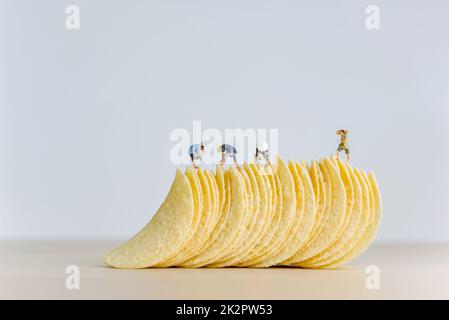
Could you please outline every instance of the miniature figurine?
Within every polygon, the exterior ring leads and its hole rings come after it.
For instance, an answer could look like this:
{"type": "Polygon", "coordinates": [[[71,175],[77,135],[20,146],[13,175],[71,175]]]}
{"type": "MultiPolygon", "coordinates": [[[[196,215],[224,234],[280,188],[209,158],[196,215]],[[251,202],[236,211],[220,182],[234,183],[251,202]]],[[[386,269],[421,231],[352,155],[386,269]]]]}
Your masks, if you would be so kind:
{"type": "Polygon", "coordinates": [[[341,139],[337,149],[337,154],[336,152],[337,160],[339,157],[339,153],[344,150],[345,152],[347,161],[351,160],[350,159],[350,152],[348,144],[348,135],[349,131],[344,129],[339,129],[341,130],[337,130],[336,134],[340,136],[340,140],[341,139]]]}
{"type": "Polygon", "coordinates": [[[257,144],[255,156],[254,157],[254,161],[257,162],[260,160],[264,159],[268,165],[269,164],[270,164],[269,154],[268,145],[266,142],[262,141],[257,144]]]}
{"type": "Polygon", "coordinates": [[[223,166],[225,163],[227,157],[232,157],[232,160],[233,158],[235,164],[237,164],[237,160],[236,155],[237,157],[237,152],[236,148],[231,145],[227,144],[224,144],[220,146],[216,149],[221,153],[221,165],[223,166]]]}
{"type": "Polygon", "coordinates": [[[194,169],[198,169],[198,167],[195,162],[196,160],[202,161],[202,156],[204,152],[205,148],[205,147],[202,141],[200,144],[194,144],[189,147],[189,155],[191,159],[192,163],[194,169]]]}

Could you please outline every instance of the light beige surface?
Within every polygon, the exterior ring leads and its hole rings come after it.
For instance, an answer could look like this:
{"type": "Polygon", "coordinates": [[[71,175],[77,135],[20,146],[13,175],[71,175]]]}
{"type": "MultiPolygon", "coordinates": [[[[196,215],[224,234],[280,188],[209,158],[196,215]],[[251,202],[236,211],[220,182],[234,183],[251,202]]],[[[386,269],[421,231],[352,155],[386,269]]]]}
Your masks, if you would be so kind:
{"type": "Polygon", "coordinates": [[[83,241],[79,242],[56,241],[50,242],[26,241],[20,242],[0,241],[0,299],[20,298],[59,299],[116,299],[120,298],[145,299],[348,299],[387,299],[442,298],[449,299],[449,245],[412,244],[404,245],[374,245],[364,254],[350,265],[338,270],[309,270],[289,268],[254,269],[163,269],[125,270],[111,269],[102,265],[100,256],[120,242],[83,241]],[[67,290],[65,286],[65,269],[67,265],[79,265],[81,275],[80,290],[67,290]],[[365,285],[367,275],[364,268],[369,265],[377,265],[380,269],[380,290],[368,290],[365,285]]]}

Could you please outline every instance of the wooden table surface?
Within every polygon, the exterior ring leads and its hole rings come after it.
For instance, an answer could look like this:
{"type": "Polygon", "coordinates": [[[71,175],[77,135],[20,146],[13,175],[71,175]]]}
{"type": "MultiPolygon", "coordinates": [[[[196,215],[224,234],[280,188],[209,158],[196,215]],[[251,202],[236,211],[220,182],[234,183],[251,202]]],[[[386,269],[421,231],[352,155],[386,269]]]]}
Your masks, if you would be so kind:
{"type": "Polygon", "coordinates": [[[122,270],[107,268],[101,263],[101,256],[118,242],[110,241],[0,241],[0,299],[398,299],[449,299],[449,244],[418,244],[396,245],[382,244],[374,245],[364,254],[349,265],[337,270],[310,270],[291,268],[249,269],[175,269],[122,270]],[[80,288],[71,290],[66,289],[66,269],[67,265],[77,265],[80,271],[80,288]],[[373,274],[365,274],[373,270],[379,270],[379,288],[369,288],[373,274]],[[374,269],[367,269],[372,264],[374,269]]]}

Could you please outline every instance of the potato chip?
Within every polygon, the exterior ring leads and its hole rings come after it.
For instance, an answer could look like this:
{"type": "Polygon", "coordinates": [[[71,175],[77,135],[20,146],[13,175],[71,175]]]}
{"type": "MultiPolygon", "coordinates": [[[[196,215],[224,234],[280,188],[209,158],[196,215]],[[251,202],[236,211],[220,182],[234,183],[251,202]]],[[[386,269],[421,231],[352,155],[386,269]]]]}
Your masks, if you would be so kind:
{"type": "Polygon", "coordinates": [[[358,240],[363,236],[365,232],[371,216],[370,203],[370,196],[368,186],[365,180],[359,170],[354,168],[353,171],[354,174],[353,177],[355,181],[356,179],[361,189],[361,193],[359,201],[355,201],[355,206],[360,205],[361,216],[360,217],[360,221],[350,239],[346,242],[344,246],[340,251],[335,253],[331,256],[316,263],[314,267],[319,268],[325,267],[333,262],[338,260],[351,251],[356,245],[358,240]]]}
{"type": "Polygon", "coordinates": [[[313,233],[309,237],[306,244],[292,256],[288,259],[281,264],[286,265],[293,264],[304,260],[311,255],[311,250],[318,250],[316,249],[312,249],[315,242],[316,238],[320,236],[323,229],[327,226],[327,222],[330,216],[331,210],[331,183],[325,180],[325,177],[329,177],[328,173],[323,171],[319,162],[313,161],[309,169],[309,173],[311,176],[316,175],[314,180],[318,183],[317,188],[319,191],[320,199],[319,204],[321,205],[317,207],[317,216],[319,220],[318,224],[314,228],[313,233]]]}
{"type": "Polygon", "coordinates": [[[216,239],[205,250],[195,257],[190,259],[181,265],[187,267],[194,268],[206,265],[212,263],[228,252],[230,246],[232,246],[236,238],[241,234],[243,227],[246,223],[247,213],[246,192],[243,177],[237,169],[232,168],[224,174],[230,182],[230,208],[226,218],[225,225],[216,239]]]}
{"type": "Polygon", "coordinates": [[[352,214],[352,210],[354,199],[354,192],[352,182],[345,165],[341,160],[333,156],[332,160],[337,167],[341,178],[344,184],[346,193],[346,213],[344,222],[339,234],[338,233],[337,240],[344,233],[348,224],[351,219],[352,214]]]}
{"type": "Polygon", "coordinates": [[[199,244],[200,248],[207,240],[216,222],[216,218],[218,215],[217,211],[218,209],[217,195],[218,189],[216,185],[216,180],[212,178],[208,171],[203,171],[204,181],[204,186],[206,190],[208,190],[210,198],[210,206],[209,211],[206,212],[206,218],[204,222],[204,231],[198,239],[199,244]]]}
{"type": "Polygon", "coordinates": [[[193,268],[198,264],[197,260],[200,255],[210,247],[212,243],[214,243],[225,227],[228,216],[230,209],[230,199],[231,195],[230,186],[229,172],[224,172],[221,166],[217,166],[215,177],[217,182],[221,207],[218,217],[217,222],[205,243],[187,260],[179,264],[180,267],[193,268]]]}
{"type": "Polygon", "coordinates": [[[178,169],[174,181],[166,198],[157,212],[146,226],[138,233],[124,244],[113,250],[104,256],[104,262],[108,265],[117,268],[144,268],[156,265],[177,252],[188,241],[193,219],[194,204],[193,193],[188,178],[178,169]]]}
{"type": "Polygon", "coordinates": [[[269,257],[257,265],[259,267],[266,267],[278,264],[295,254],[306,242],[315,223],[316,215],[315,196],[311,179],[308,171],[304,164],[290,162],[289,165],[290,171],[294,179],[296,196],[296,221],[290,230],[290,234],[281,247],[269,257]]]}
{"type": "Polygon", "coordinates": [[[190,185],[192,190],[194,203],[194,215],[191,228],[189,233],[188,240],[184,246],[177,252],[160,263],[156,264],[155,267],[166,267],[173,266],[177,259],[184,256],[186,251],[187,253],[190,249],[193,243],[197,242],[194,236],[198,229],[200,223],[201,215],[204,214],[202,207],[203,205],[203,194],[201,189],[201,185],[196,171],[190,168],[186,170],[186,175],[189,180],[190,185]]]}
{"type": "Polygon", "coordinates": [[[326,201],[326,192],[324,184],[323,177],[318,166],[314,160],[308,167],[304,161],[302,165],[306,166],[312,183],[313,188],[313,192],[315,196],[315,212],[316,210],[315,222],[310,233],[305,242],[299,250],[292,256],[288,259],[283,261],[281,265],[287,265],[296,261],[301,261],[297,257],[306,249],[317,236],[321,230],[325,221],[324,216],[326,201]]]}
{"type": "Polygon", "coordinates": [[[265,217],[264,213],[261,213],[260,208],[261,203],[260,198],[260,192],[257,179],[251,166],[245,163],[243,167],[249,179],[250,184],[247,193],[253,195],[248,197],[249,205],[248,209],[251,214],[248,215],[248,222],[245,233],[243,234],[243,238],[239,241],[239,245],[221,260],[207,266],[217,268],[230,266],[242,256],[242,254],[248,250],[248,246],[252,244],[258,235],[258,231],[257,228],[263,224],[265,217]]]}
{"type": "Polygon", "coordinates": [[[276,195],[274,191],[275,186],[275,182],[274,177],[265,167],[258,166],[254,166],[259,172],[255,176],[259,175],[262,179],[261,184],[265,187],[266,197],[267,198],[266,202],[267,210],[263,225],[257,240],[255,242],[255,246],[259,245],[264,237],[269,227],[273,222],[274,217],[276,210],[275,212],[276,195]]]}
{"type": "Polygon", "coordinates": [[[339,165],[342,178],[345,184],[347,197],[347,208],[349,219],[348,223],[344,226],[343,230],[334,243],[324,251],[317,255],[303,262],[301,266],[311,268],[316,268],[322,265],[326,265],[322,261],[343,250],[346,244],[351,238],[359,226],[360,219],[362,214],[362,197],[360,184],[349,164],[344,164],[341,160],[337,160],[339,165]]]}
{"type": "Polygon", "coordinates": [[[185,174],[178,170],[168,195],[157,212],[142,230],[124,244],[105,255],[104,260],[107,265],[119,268],[173,267],[196,268],[202,267],[217,268],[232,266],[262,268],[278,265],[298,266],[305,268],[336,268],[360,255],[372,243],[380,224],[382,213],[381,197],[374,174],[367,174],[333,157],[308,164],[304,161],[286,163],[279,157],[276,165],[245,164],[224,169],[218,164],[214,175],[210,170],[187,169],[185,174]]]}
{"type": "Polygon", "coordinates": [[[198,174],[205,200],[203,204],[204,208],[202,218],[198,229],[194,237],[194,241],[190,243],[184,255],[180,257],[175,261],[174,260],[173,265],[179,265],[185,261],[196,255],[196,254],[205,244],[217,221],[216,221],[219,214],[218,209],[219,204],[218,193],[218,189],[215,179],[209,171],[205,170],[198,170],[198,174]]]}
{"type": "Polygon", "coordinates": [[[271,224],[273,219],[274,211],[272,208],[272,192],[269,177],[264,169],[259,166],[252,164],[251,167],[257,180],[259,188],[261,201],[259,209],[260,209],[259,214],[256,225],[254,229],[254,236],[252,240],[245,249],[240,254],[235,256],[229,263],[229,265],[238,265],[242,262],[249,258],[251,254],[257,246],[261,243],[264,236],[268,228],[271,224]]]}
{"type": "MultiPolygon", "coordinates": [[[[329,188],[328,193],[330,195],[327,215],[329,215],[322,230],[313,243],[299,254],[303,260],[291,264],[298,266],[301,266],[301,262],[323,251],[335,241],[343,226],[346,216],[346,191],[338,170],[334,163],[329,159],[325,159],[319,162],[320,168],[324,175],[324,181],[329,188]]],[[[299,255],[297,252],[292,258],[299,255]]]]}
{"type": "Polygon", "coordinates": [[[277,171],[282,188],[280,196],[282,197],[282,201],[281,220],[279,226],[269,244],[261,250],[264,253],[254,259],[251,264],[252,267],[257,267],[273,253],[277,251],[288,237],[295,221],[296,212],[296,202],[295,183],[288,167],[282,159],[278,157],[277,162],[278,166],[277,171]]]}
{"type": "MultiPolygon", "coordinates": [[[[266,176],[262,175],[258,166],[252,164],[246,167],[250,176],[252,176],[254,180],[253,190],[256,190],[255,200],[256,206],[253,211],[255,219],[254,225],[247,240],[243,242],[239,249],[232,254],[221,266],[221,267],[237,265],[246,258],[246,253],[250,252],[259,242],[267,228],[266,224],[271,222],[269,216],[271,208],[269,204],[270,199],[267,197],[272,195],[267,192],[267,187],[265,183],[269,181],[266,176]]],[[[219,264],[215,267],[220,267],[219,264]]]]}
{"type": "Polygon", "coordinates": [[[218,190],[219,213],[217,217],[217,224],[225,207],[225,199],[226,199],[225,195],[226,189],[224,177],[224,174],[222,166],[218,165],[216,167],[215,178],[218,190]]]}
{"type": "Polygon", "coordinates": [[[220,215],[220,196],[216,178],[214,176],[210,171],[205,171],[205,175],[208,181],[209,185],[211,189],[212,197],[212,208],[210,212],[209,211],[210,217],[208,221],[205,233],[201,241],[200,248],[202,248],[206,243],[211,233],[215,228],[218,222],[220,215]]]}
{"type": "Polygon", "coordinates": [[[254,216],[252,214],[254,202],[253,199],[253,193],[250,178],[246,170],[242,166],[237,166],[237,170],[238,170],[242,178],[244,187],[245,201],[246,205],[243,214],[244,216],[242,222],[239,227],[239,231],[236,235],[234,239],[229,243],[227,247],[218,254],[213,261],[206,266],[213,268],[216,264],[220,263],[235,252],[240,247],[242,242],[244,242],[250,233],[253,225],[254,220],[254,216]]]}
{"type": "Polygon", "coordinates": [[[302,255],[320,233],[326,221],[327,215],[326,205],[327,201],[326,187],[325,186],[323,175],[318,165],[315,161],[312,161],[308,169],[309,174],[311,179],[315,196],[316,217],[314,225],[304,245],[292,256],[288,259],[282,262],[282,265],[287,265],[303,260],[302,255]]]}
{"type": "Polygon", "coordinates": [[[357,242],[354,248],[350,252],[346,254],[341,258],[323,267],[328,268],[336,268],[349,261],[354,259],[364,252],[373,241],[378,230],[382,217],[382,204],[381,197],[376,179],[372,171],[367,177],[365,173],[361,172],[364,178],[368,185],[372,198],[372,206],[371,215],[368,226],[362,236],[357,242]]]}
{"type": "MultiPolygon", "coordinates": [[[[191,249],[191,253],[188,258],[189,259],[197,255],[205,249],[209,244],[211,234],[215,229],[219,221],[224,208],[225,198],[224,192],[225,188],[224,176],[222,168],[218,165],[215,176],[209,171],[205,171],[205,175],[208,181],[209,186],[213,186],[211,190],[213,196],[211,199],[211,209],[209,212],[210,217],[207,221],[207,226],[204,227],[204,231],[201,236],[197,236],[196,244],[193,245],[191,249]]],[[[178,261],[177,265],[181,265],[187,259],[181,260],[183,261],[178,261]]]]}
{"type": "Polygon", "coordinates": [[[256,246],[249,250],[245,257],[236,266],[243,267],[251,265],[255,259],[265,253],[267,248],[279,227],[282,219],[282,207],[281,184],[279,177],[275,172],[272,166],[269,165],[260,170],[262,170],[269,183],[269,190],[271,190],[271,206],[270,219],[271,223],[265,225],[261,233],[261,237],[256,246]]]}

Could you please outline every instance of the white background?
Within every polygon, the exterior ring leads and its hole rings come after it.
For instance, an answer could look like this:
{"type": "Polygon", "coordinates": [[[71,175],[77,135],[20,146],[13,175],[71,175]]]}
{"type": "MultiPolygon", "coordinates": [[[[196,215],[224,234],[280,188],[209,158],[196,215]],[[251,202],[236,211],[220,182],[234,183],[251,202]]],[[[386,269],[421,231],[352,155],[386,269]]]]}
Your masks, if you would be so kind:
{"type": "Polygon", "coordinates": [[[177,128],[192,129],[192,120],[202,120],[203,128],[278,128],[280,153],[287,159],[316,159],[333,153],[337,144],[336,129],[343,127],[350,129],[354,165],[376,173],[383,194],[384,217],[377,241],[449,241],[449,143],[449,25],[447,1],[281,1],[251,0],[87,1],[1,0],[0,5],[0,238],[127,238],[147,222],[165,196],[177,166],[170,162],[170,133],[177,128]],[[81,12],[81,30],[72,32],[65,28],[65,6],[77,4],[81,12]],[[380,6],[380,30],[370,31],[365,28],[366,6],[371,4],[380,6]]]}

